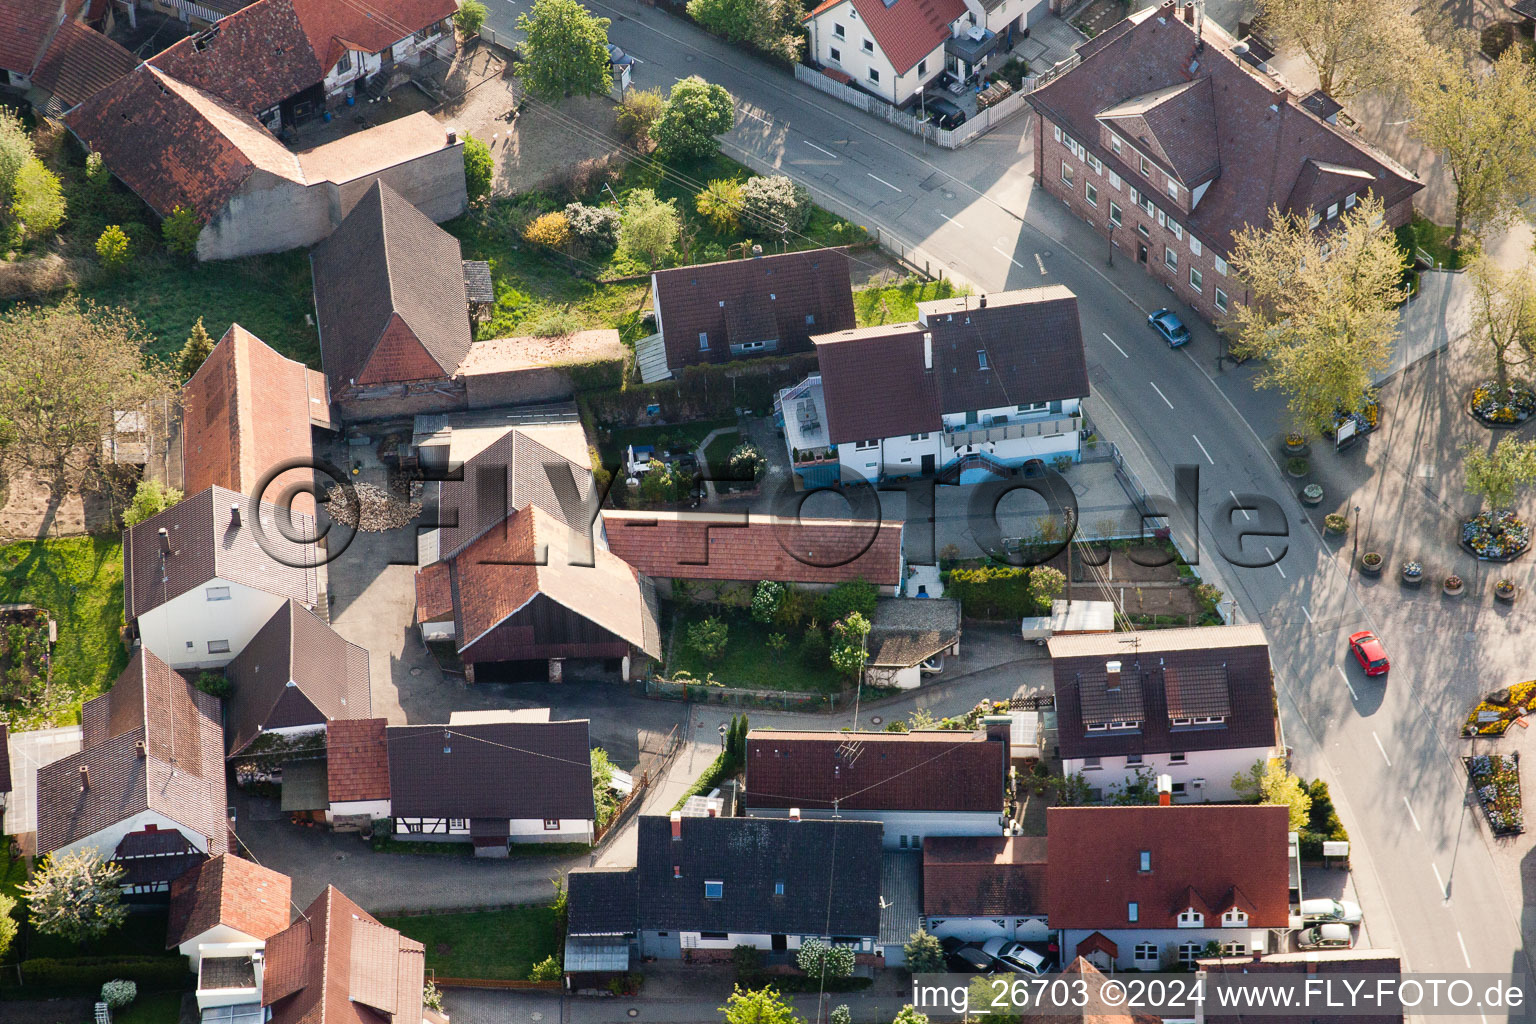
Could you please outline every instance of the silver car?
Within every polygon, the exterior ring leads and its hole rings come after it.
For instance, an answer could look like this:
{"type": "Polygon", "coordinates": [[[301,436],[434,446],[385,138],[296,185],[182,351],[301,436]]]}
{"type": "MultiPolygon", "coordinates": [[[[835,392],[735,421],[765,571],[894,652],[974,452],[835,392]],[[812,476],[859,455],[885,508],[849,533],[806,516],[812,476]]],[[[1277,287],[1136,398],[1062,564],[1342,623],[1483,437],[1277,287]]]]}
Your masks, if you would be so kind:
{"type": "Polygon", "coordinates": [[[1364,918],[1360,907],[1354,902],[1325,898],[1303,900],[1300,904],[1300,912],[1304,922],[1310,924],[1333,922],[1348,924],[1359,924],[1364,918]]]}
{"type": "Polygon", "coordinates": [[[999,968],[1016,973],[1040,975],[1046,973],[1046,962],[1044,957],[1030,949],[1021,942],[1007,940],[998,937],[989,940],[981,947],[983,952],[992,958],[999,968]]]}

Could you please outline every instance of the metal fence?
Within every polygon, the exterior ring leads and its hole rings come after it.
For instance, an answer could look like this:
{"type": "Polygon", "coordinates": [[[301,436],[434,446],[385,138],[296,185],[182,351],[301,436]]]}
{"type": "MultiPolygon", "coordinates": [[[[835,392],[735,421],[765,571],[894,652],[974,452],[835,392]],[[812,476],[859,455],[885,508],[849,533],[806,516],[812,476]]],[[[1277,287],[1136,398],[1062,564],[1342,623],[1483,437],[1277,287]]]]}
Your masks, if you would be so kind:
{"type": "Polygon", "coordinates": [[[674,726],[662,742],[658,751],[652,752],[642,751],[638,764],[630,774],[633,780],[632,790],[618,805],[613,816],[606,826],[596,832],[594,836],[594,862],[597,849],[626,819],[628,811],[639,806],[650,785],[662,779],[681,748],[682,742],[678,727],[674,726]]]}

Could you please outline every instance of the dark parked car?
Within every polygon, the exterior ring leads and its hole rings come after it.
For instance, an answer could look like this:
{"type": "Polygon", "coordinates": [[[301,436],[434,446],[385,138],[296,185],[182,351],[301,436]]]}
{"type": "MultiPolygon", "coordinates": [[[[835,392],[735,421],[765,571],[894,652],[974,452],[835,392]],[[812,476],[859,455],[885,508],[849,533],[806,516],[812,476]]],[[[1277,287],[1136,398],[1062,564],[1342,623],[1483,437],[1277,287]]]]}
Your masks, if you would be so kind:
{"type": "Polygon", "coordinates": [[[958,127],[967,121],[967,113],[950,100],[938,96],[926,95],[923,100],[923,106],[927,113],[929,122],[942,129],[950,130],[958,127]]]}
{"type": "Polygon", "coordinates": [[[967,944],[959,947],[947,955],[946,960],[951,972],[977,974],[975,973],[991,974],[997,969],[993,959],[976,946],[967,944]]]}
{"type": "Polygon", "coordinates": [[[1190,332],[1177,315],[1168,309],[1164,308],[1156,311],[1148,316],[1148,322],[1171,348],[1181,347],[1190,341],[1190,332]]]}

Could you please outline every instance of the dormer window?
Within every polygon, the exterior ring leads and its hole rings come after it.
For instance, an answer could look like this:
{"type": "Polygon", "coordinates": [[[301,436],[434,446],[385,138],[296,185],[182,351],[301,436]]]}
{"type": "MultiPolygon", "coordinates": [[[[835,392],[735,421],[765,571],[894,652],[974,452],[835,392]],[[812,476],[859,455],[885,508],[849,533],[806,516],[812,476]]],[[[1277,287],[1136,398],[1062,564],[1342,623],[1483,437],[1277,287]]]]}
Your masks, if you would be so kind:
{"type": "Polygon", "coordinates": [[[1114,153],[1119,154],[1122,152],[1122,140],[1113,133],[1109,133],[1110,146],[1114,153]]]}
{"type": "Polygon", "coordinates": [[[705,881],[704,886],[704,895],[707,900],[719,900],[723,899],[723,881],[705,881]]]}
{"type": "Polygon", "coordinates": [[[1242,927],[1247,925],[1248,917],[1246,913],[1238,908],[1235,907],[1228,910],[1222,917],[1222,927],[1242,927]]]}
{"type": "Polygon", "coordinates": [[[1129,923],[1136,923],[1139,919],[1139,904],[1136,902],[1128,902],[1127,916],[1129,923]]]}
{"type": "Polygon", "coordinates": [[[1180,194],[1179,187],[1176,181],[1169,179],[1167,186],[1168,195],[1175,200],[1178,200],[1180,194]]]}
{"type": "Polygon", "coordinates": [[[1357,202],[1357,196],[1355,193],[1351,193],[1344,199],[1344,207],[1346,210],[1353,209],[1357,202]]]}
{"type": "Polygon", "coordinates": [[[1339,210],[1339,203],[1332,203],[1327,210],[1327,219],[1331,220],[1337,217],[1339,210]]]}
{"type": "Polygon", "coordinates": [[[988,369],[988,360],[986,350],[978,350],[976,354],[978,359],[978,368],[982,370],[988,369]]]}
{"type": "Polygon", "coordinates": [[[1178,915],[1178,927],[1183,928],[1203,927],[1203,914],[1192,908],[1189,908],[1178,915]]]}
{"type": "Polygon", "coordinates": [[[1309,216],[1309,227],[1315,229],[1320,225],[1321,221],[1320,215],[1313,211],[1309,216]]]}

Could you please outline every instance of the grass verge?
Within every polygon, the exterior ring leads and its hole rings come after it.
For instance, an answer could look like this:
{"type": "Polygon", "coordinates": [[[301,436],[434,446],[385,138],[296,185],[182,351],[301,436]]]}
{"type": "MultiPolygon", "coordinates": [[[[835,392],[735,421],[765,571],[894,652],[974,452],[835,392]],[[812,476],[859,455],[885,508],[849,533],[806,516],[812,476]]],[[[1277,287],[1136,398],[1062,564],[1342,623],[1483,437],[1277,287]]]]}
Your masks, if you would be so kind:
{"type": "Polygon", "coordinates": [[[946,298],[965,293],[948,280],[929,281],[913,276],[893,285],[862,289],[854,294],[854,300],[857,324],[861,327],[913,321],[918,316],[917,303],[946,298]]]}
{"type": "Polygon", "coordinates": [[[687,627],[712,615],[708,609],[690,605],[678,609],[672,620],[679,635],[672,646],[672,661],[667,667],[669,677],[682,670],[701,681],[712,675],[717,683],[728,686],[773,690],[836,693],[842,689],[842,681],[831,665],[826,644],[806,646],[804,639],[806,631],[798,627],[780,627],[756,622],[743,612],[731,609],[713,615],[728,624],[729,636],[724,653],[715,661],[705,660],[687,641],[687,627]],[[770,635],[782,633],[789,644],[783,651],[776,651],[768,646],[770,635]]]}
{"type": "Polygon", "coordinates": [[[390,917],[380,918],[381,922],[424,944],[426,948],[426,966],[439,977],[500,980],[525,980],[533,965],[558,952],[559,945],[554,908],[546,905],[523,905],[496,911],[454,914],[390,917]]]}
{"type": "Polygon", "coordinates": [[[1418,255],[1415,250],[1421,249],[1431,257],[1439,269],[1459,269],[1462,265],[1462,253],[1450,247],[1449,241],[1453,233],[1452,227],[1437,224],[1416,213],[1411,223],[1395,230],[1398,243],[1414,258],[1418,255]]]}
{"type": "Polygon", "coordinates": [[[126,1008],[113,1012],[113,1024],[175,1024],[179,1021],[182,994],[174,991],[141,996],[126,1008]]]}

